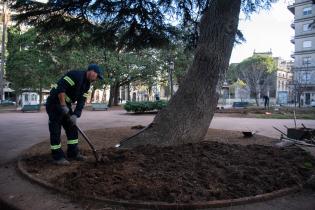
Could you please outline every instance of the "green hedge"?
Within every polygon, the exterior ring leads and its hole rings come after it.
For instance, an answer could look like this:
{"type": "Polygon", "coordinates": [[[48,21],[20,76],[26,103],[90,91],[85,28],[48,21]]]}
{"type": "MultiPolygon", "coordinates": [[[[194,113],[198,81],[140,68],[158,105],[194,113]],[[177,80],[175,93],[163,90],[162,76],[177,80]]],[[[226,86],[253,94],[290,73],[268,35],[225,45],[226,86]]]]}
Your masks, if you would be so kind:
{"type": "Polygon", "coordinates": [[[125,105],[124,104],[124,109],[128,112],[142,113],[147,111],[160,110],[165,107],[166,107],[167,103],[167,101],[161,100],[157,101],[153,101],[155,102],[149,101],[133,102],[127,101],[125,105]]]}

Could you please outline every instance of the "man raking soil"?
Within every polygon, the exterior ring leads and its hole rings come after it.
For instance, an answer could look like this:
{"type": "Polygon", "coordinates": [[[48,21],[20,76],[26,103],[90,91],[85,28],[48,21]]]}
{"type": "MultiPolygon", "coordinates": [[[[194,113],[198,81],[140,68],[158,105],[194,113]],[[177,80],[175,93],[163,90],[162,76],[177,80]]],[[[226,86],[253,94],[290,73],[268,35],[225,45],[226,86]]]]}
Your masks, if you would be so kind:
{"type": "Polygon", "coordinates": [[[78,146],[78,133],[77,120],[81,115],[90,87],[91,83],[99,79],[104,80],[99,66],[91,63],[85,71],[73,70],[65,74],[58,82],[56,86],[50,91],[50,95],[47,99],[46,110],[49,117],[49,126],[51,150],[53,162],[58,165],[68,165],[71,163],[67,160],[75,160],[82,161],[86,159],[86,157],[80,154],[78,146]],[[67,159],[61,147],[61,142],[60,138],[61,132],[61,126],[65,129],[67,140],[67,159]],[[72,111],[72,103],[77,102],[76,108],[72,111]]]}

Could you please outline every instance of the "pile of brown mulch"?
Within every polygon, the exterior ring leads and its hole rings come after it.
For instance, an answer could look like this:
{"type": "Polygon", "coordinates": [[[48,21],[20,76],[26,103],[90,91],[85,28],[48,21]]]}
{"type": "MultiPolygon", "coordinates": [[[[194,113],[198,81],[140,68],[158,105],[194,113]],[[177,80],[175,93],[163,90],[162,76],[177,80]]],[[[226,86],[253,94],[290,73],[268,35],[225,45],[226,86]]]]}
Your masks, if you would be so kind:
{"type": "Polygon", "coordinates": [[[258,145],[250,145],[246,146],[225,144],[214,142],[203,142],[196,144],[189,144],[173,147],[140,146],[131,150],[118,150],[114,148],[102,150],[102,163],[96,166],[92,163],[83,164],[74,171],[57,176],[52,182],[64,187],[66,191],[88,196],[94,195],[116,200],[134,200],[185,203],[204,201],[238,198],[266,193],[292,186],[302,184],[311,174],[315,161],[304,151],[295,147],[280,149],[258,145]]]}
{"type": "Polygon", "coordinates": [[[118,150],[112,147],[122,139],[132,135],[137,131],[129,127],[100,129],[88,131],[87,134],[92,140],[102,157],[102,162],[96,166],[91,152],[85,142],[81,141],[80,145],[84,152],[90,159],[86,162],[72,162],[71,166],[62,167],[53,165],[50,160],[49,149],[49,141],[36,145],[28,150],[28,157],[23,160],[23,168],[37,178],[51,183],[55,186],[75,195],[97,196],[117,200],[128,200],[155,201],[184,203],[238,198],[266,193],[303,183],[314,171],[315,161],[310,155],[300,148],[292,147],[282,149],[271,147],[277,140],[258,135],[251,138],[244,138],[241,132],[210,129],[205,139],[206,141],[196,144],[189,144],[173,147],[140,146],[132,150],[118,150]]]}

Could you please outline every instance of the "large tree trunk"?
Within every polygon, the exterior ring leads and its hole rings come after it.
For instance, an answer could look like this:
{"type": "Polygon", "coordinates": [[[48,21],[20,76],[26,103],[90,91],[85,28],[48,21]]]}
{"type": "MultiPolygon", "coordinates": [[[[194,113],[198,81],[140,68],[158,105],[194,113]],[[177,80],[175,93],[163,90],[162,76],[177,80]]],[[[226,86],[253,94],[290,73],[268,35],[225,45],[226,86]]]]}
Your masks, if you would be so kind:
{"type": "Polygon", "coordinates": [[[128,140],[121,143],[121,147],[125,148],[132,147],[143,144],[152,144],[161,146],[172,145],[176,145],[191,142],[197,142],[202,140],[206,134],[215,111],[217,105],[218,97],[217,85],[220,78],[221,78],[228,67],[230,57],[234,42],[238,24],[241,0],[214,0],[210,1],[208,10],[205,13],[201,20],[199,42],[197,46],[193,63],[180,87],[176,93],[171,99],[167,107],[159,112],[151,125],[143,132],[128,140]]]}

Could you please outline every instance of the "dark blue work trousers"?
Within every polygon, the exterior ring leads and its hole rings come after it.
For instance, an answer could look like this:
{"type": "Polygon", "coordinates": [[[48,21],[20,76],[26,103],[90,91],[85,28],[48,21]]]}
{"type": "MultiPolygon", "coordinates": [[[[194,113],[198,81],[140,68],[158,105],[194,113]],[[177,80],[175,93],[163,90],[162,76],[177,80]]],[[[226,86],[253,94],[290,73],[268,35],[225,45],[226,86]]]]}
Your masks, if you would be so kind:
{"type": "MultiPolygon", "coordinates": [[[[50,98],[51,97],[48,97],[46,105],[46,111],[49,117],[49,121],[50,143],[51,148],[52,156],[54,160],[58,160],[62,158],[65,158],[65,155],[61,147],[61,127],[63,127],[66,133],[67,139],[67,156],[70,157],[75,157],[78,153],[79,152],[78,147],[78,130],[76,126],[73,126],[69,118],[69,117],[64,114],[63,113],[61,107],[58,103],[53,103],[50,98]]],[[[68,107],[70,111],[70,115],[73,114],[73,113],[71,108],[69,104],[68,107]]]]}

